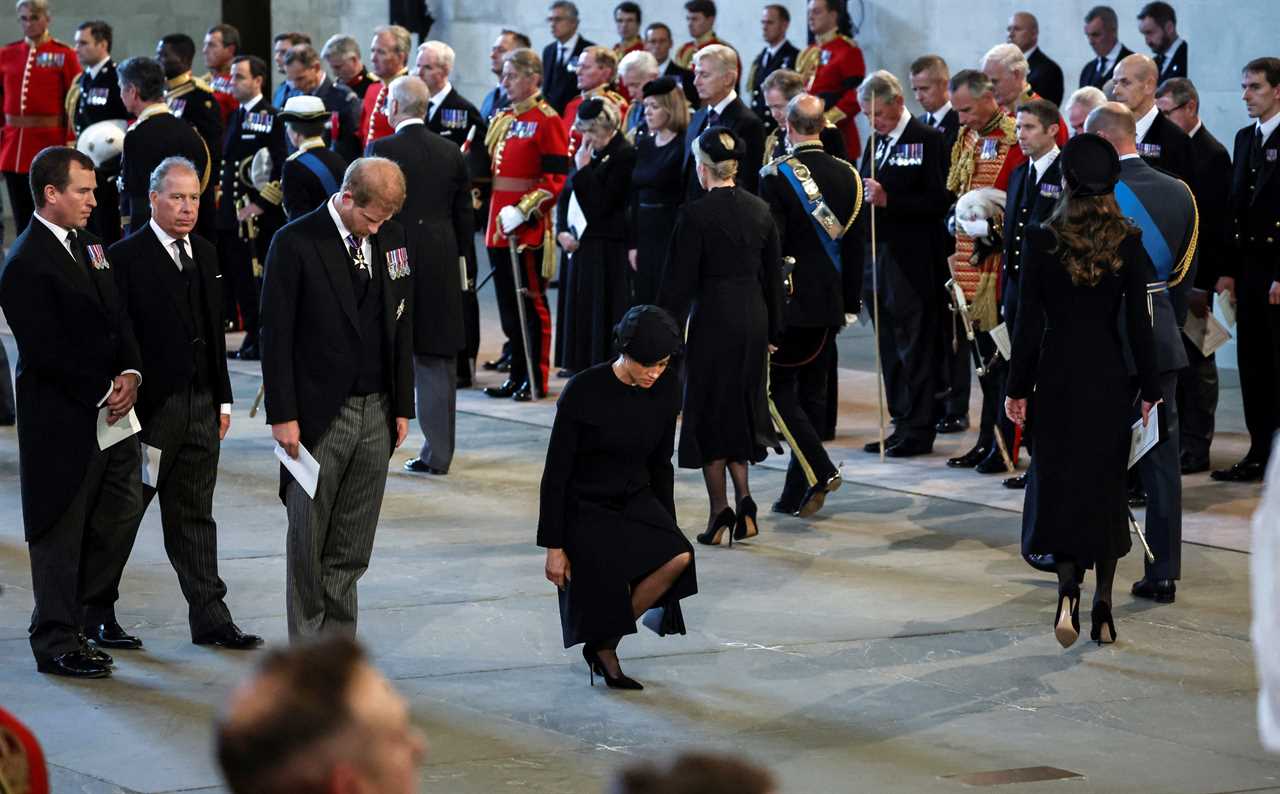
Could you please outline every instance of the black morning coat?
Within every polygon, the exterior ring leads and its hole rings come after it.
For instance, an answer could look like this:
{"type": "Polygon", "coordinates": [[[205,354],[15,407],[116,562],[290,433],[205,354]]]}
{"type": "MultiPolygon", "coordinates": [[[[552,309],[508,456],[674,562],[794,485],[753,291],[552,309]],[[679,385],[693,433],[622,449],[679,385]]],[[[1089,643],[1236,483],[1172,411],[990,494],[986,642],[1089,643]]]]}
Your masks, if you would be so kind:
{"type": "MultiPolygon", "coordinates": [[[[51,528],[67,509],[98,450],[96,435],[98,403],[106,397],[114,378],[126,370],[143,371],[138,344],[109,266],[97,270],[85,262],[77,262],[44,224],[34,218],[11,246],[0,276],[0,303],[18,346],[16,389],[21,490],[26,540],[34,540],[51,528]]],[[[83,246],[101,245],[101,240],[87,232],[78,232],[83,246]]]]}

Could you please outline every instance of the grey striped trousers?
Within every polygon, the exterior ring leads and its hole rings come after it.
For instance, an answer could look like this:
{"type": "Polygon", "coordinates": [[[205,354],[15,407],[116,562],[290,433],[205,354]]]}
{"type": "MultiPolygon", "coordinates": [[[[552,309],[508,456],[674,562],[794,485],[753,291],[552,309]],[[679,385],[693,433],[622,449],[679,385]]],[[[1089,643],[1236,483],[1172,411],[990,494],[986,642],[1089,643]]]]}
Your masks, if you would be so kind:
{"type": "Polygon", "coordinates": [[[286,601],[288,628],[291,641],[334,631],[355,635],[357,614],[357,582],[368,567],[386,482],[392,445],[389,428],[389,401],[386,394],[348,397],[314,448],[309,450],[321,467],[314,500],[295,481],[288,484],[285,495],[288,520],[286,601]]]}

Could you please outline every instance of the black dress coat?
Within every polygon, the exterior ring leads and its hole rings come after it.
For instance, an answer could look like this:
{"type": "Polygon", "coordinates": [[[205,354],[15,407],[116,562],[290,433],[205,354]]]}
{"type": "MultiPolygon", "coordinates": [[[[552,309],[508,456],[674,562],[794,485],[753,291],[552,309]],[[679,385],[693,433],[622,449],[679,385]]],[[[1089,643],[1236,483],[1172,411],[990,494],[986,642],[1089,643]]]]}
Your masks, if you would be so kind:
{"type": "Polygon", "coordinates": [[[1087,567],[1098,561],[1123,557],[1130,549],[1126,473],[1135,396],[1120,328],[1125,326],[1143,400],[1157,402],[1160,392],[1150,317],[1147,310],[1146,284],[1154,278],[1154,269],[1137,235],[1126,238],[1118,251],[1124,263],[1118,273],[1105,274],[1096,286],[1074,285],[1056,253],[1056,235],[1039,225],[1029,231],[1021,279],[1020,306],[1015,326],[1007,395],[1013,399],[1029,398],[1028,423],[1035,450],[1027,480],[1023,518],[1023,555],[1051,554],[1087,567]]]}
{"type": "Polygon", "coordinates": [[[1098,57],[1094,57],[1085,64],[1080,75],[1078,87],[1092,86],[1101,89],[1113,76],[1114,70],[1119,61],[1134,53],[1122,44],[1117,57],[1113,60],[1108,60],[1106,70],[1098,72],[1098,57]]]}
{"type": "MultiPolygon", "coordinates": [[[[0,304],[17,343],[16,391],[19,465],[25,537],[30,542],[49,530],[66,511],[98,450],[95,430],[99,409],[116,376],[129,369],[142,371],[142,359],[133,330],[110,269],[93,269],[87,261],[77,262],[46,226],[35,218],[11,245],[0,278],[0,304]]],[[[79,232],[83,245],[102,243],[90,233],[79,232]]]]}
{"type": "Polygon", "coordinates": [[[1232,256],[1231,246],[1230,193],[1232,170],[1230,155],[1222,144],[1202,125],[1191,138],[1196,173],[1193,185],[1200,215],[1199,260],[1194,287],[1212,292],[1221,273],[1221,268],[1232,256]]]}
{"type": "Polygon", "coordinates": [[[121,166],[120,212],[122,219],[128,219],[126,234],[139,230],[146,226],[151,216],[149,197],[150,175],[163,159],[172,156],[183,156],[194,164],[201,180],[202,204],[217,173],[215,166],[211,161],[211,153],[193,127],[170,113],[160,113],[137,123],[127,131],[123,144],[121,166]]]}
{"type": "Polygon", "coordinates": [[[559,42],[553,39],[542,51],[542,67],[543,71],[541,89],[544,98],[561,116],[569,102],[580,93],[577,84],[576,67],[577,59],[585,48],[595,44],[580,35],[565,64],[558,64],[559,50],[559,42]]]}
{"type": "MultiPolygon", "coordinates": [[[[326,123],[326,136],[333,151],[340,155],[347,163],[361,156],[363,148],[359,135],[359,129],[363,107],[361,98],[351,87],[339,82],[335,82],[326,75],[320,85],[310,94],[321,99],[327,111],[337,117],[337,129],[335,134],[332,116],[326,123]]],[[[291,143],[288,148],[291,154],[294,150],[291,143]]]]}
{"type": "Polygon", "coordinates": [[[1025,160],[1010,175],[1006,196],[1003,239],[1004,251],[1002,262],[1004,284],[1001,294],[1016,301],[1017,285],[1026,243],[1027,230],[1047,220],[1054,208],[1061,193],[1060,157],[1055,159],[1028,192],[1028,171],[1034,167],[1031,160],[1025,160]]]}
{"type": "Polygon", "coordinates": [[[766,395],[767,345],[779,343],[783,326],[783,300],[778,233],[767,203],[739,187],[721,187],[683,206],[673,237],[658,302],[680,321],[688,315],[686,377],[678,460],[682,468],[698,468],[717,459],[758,462],[765,458],[769,447],[778,448],[766,395]]]}
{"type": "Polygon", "coordinates": [[[1138,150],[1143,160],[1150,165],[1182,180],[1194,189],[1196,172],[1195,153],[1189,137],[1177,124],[1171,121],[1157,110],[1153,122],[1142,140],[1138,141],[1138,150]]]}
{"type": "Polygon", "coordinates": [[[1064,94],[1064,77],[1061,67],[1044,53],[1038,46],[1033,53],[1027,58],[1029,67],[1027,80],[1035,93],[1057,105],[1061,105],[1064,94]]]}
{"type": "Polygon", "coordinates": [[[141,352],[145,379],[139,389],[136,411],[145,431],[151,419],[170,396],[186,388],[195,375],[193,338],[201,337],[212,377],[209,387],[215,404],[232,403],[232,394],[225,352],[225,338],[221,324],[223,279],[213,244],[194,234],[188,236],[190,252],[199,272],[204,309],[203,323],[191,316],[186,299],[186,279],[149,225],[109,248],[116,282],[141,352]]]}
{"type": "MultiPolygon", "coordinates": [[[[677,525],[674,498],[674,472],[671,461],[680,394],[677,367],[669,367],[649,390],[621,383],[608,363],[601,363],[570,378],[559,398],[541,483],[537,542],[540,547],[564,549],[571,566],[571,580],[558,596],[565,647],[636,633],[630,595],[631,585],[677,556],[694,550],[677,525]]],[[[664,611],[661,633],[686,633],[678,601],[697,592],[695,568],[692,562],[656,605],[664,611]]]]}
{"type": "Polygon", "coordinates": [[[1179,39],[1176,51],[1170,56],[1166,53],[1163,60],[1159,55],[1153,53],[1152,58],[1157,60],[1157,65],[1159,72],[1157,83],[1161,83],[1170,78],[1188,76],[1188,50],[1189,46],[1186,40],[1179,39]]]}
{"type": "Polygon", "coordinates": [[[775,71],[782,69],[794,70],[799,51],[789,40],[783,42],[770,58],[767,47],[762,49],[750,65],[747,77],[746,89],[751,101],[751,107],[765,126],[766,134],[778,127],[768,108],[764,95],[763,82],[775,71]]]}
{"type": "MultiPolygon", "coordinates": [[[[746,153],[740,163],[736,182],[739,187],[753,193],[757,192],[759,175],[757,165],[763,162],[766,133],[763,124],[739,96],[726,106],[718,121],[718,126],[726,127],[744,140],[746,153]]],[[[707,194],[698,181],[692,149],[693,142],[709,127],[708,118],[710,108],[704,107],[696,112],[691,119],[685,138],[685,164],[687,191],[687,199],[692,200],[707,194]]]]}
{"type": "Polygon", "coordinates": [[[466,343],[463,320],[460,257],[474,264],[475,252],[469,175],[458,147],[421,124],[412,124],[372,144],[372,154],[394,160],[404,173],[408,190],[405,202],[395,219],[404,228],[413,269],[413,353],[440,356],[456,356],[466,343]]]}
{"type": "Polygon", "coordinates": [[[630,236],[629,248],[636,250],[636,269],[633,273],[633,303],[650,305],[656,301],[669,246],[679,210],[685,195],[682,140],[678,135],[664,146],[658,146],[655,135],[644,135],[637,138],[634,168],[631,181],[630,236]]]}
{"type": "Polygon", "coordinates": [[[627,253],[628,244],[627,211],[630,198],[632,173],[636,162],[636,149],[620,134],[616,134],[604,149],[594,153],[590,162],[570,176],[559,197],[558,232],[574,231],[579,243],[578,250],[564,259],[568,266],[561,274],[561,289],[565,297],[564,311],[559,333],[563,338],[562,364],[567,370],[578,371],[609,359],[613,352],[612,329],[631,305],[631,274],[627,253]],[[585,233],[569,229],[569,206],[572,195],[576,197],[587,223],[585,233]]]}

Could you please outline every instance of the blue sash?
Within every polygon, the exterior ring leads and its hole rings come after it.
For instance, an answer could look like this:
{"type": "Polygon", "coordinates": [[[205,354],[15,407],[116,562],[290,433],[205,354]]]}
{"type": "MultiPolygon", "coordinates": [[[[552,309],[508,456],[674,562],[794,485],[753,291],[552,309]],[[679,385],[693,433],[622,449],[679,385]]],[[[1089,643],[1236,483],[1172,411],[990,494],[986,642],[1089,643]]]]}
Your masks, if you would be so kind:
{"type": "Polygon", "coordinates": [[[321,160],[309,151],[298,156],[297,160],[315,175],[321,183],[322,187],[329,196],[338,192],[339,185],[331,173],[321,160]]]}
{"type": "Polygon", "coordinates": [[[842,264],[839,240],[833,240],[812,213],[819,206],[818,202],[811,201],[789,162],[783,162],[778,165],[778,170],[783,173],[804,207],[822,246],[838,272],[842,272],[842,264]]]}
{"type": "Polygon", "coordinates": [[[1142,232],[1142,243],[1153,263],[1158,280],[1164,281],[1170,277],[1174,264],[1174,257],[1165,238],[1153,218],[1134,192],[1123,182],[1117,182],[1115,189],[1115,197],[1122,212],[1136,223],[1142,232]]]}

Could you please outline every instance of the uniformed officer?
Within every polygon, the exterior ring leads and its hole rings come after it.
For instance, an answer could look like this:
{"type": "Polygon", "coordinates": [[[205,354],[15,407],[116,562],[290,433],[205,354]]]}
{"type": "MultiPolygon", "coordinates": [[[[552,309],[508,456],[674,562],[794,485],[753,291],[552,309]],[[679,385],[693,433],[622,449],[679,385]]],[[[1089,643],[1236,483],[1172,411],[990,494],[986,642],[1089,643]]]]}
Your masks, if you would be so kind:
{"type": "MultiPolygon", "coordinates": [[[[731,44],[717,36],[714,30],[717,13],[717,8],[714,0],[689,0],[684,5],[688,30],[692,40],[682,44],[675,54],[673,59],[677,65],[686,70],[693,70],[693,57],[697,51],[710,44],[722,44],[736,50],[731,44]]],[[[740,56],[736,65],[738,75],[743,75],[740,56]]]]}
{"type": "Polygon", "coordinates": [[[231,115],[237,110],[238,104],[231,90],[230,63],[240,52],[240,32],[233,26],[225,23],[215,25],[207,31],[203,41],[202,53],[209,71],[199,78],[209,85],[220,108],[224,129],[229,122],[231,115]]]}
{"type": "Polygon", "coordinates": [[[573,156],[583,139],[582,134],[573,128],[579,107],[586,98],[599,95],[608,99],[620,108],[621,117],[625,118],[629,110],[629,103],[623,95],[614,89],[618,60],[612,49],[598,45],[591,45],[584,49],[579,57],[577,76],[577,84],[580,93],[567,104],[562,120],[568,141],[569,157],[573,156]]]}
{"type": "Polygon", "coordinates": [[[770,407],[774,423],[792,450],[783,492],[773,506],[773,511],[808,516],[820,509],[828,493],[840,484],[839,472],[822,446],[819,429],[825,422],[828,369],[826,352],[836,344],[835,337],[850,315],[860,312],[862,277],[862,230],[852,228],[863,201],[862,181],[853,165],[824,151],[819,135],[826,125],[822,100],[803,92],[788,102],[785,118],[785,133],[791,142],[791,153],[773,161],[761,171],[760,196],[768,202],[778,228],[785,273],[785,331],[770,364],[770,407]]]}
{"type": "Polygon", "coordinates": [[[362,102],[371,87],[380,84],[379,78],[364,66],[361,59],[361,52],[358,42],[351,36],[344,34],[338,34],[329,38],[322,49],[321,56],[328,64],[335,80],[344,84],[353,90],[362,102]]]}
{"type": "Polygon", "coordinates": [[[629,0],[625,0],[615,7],[613,14],[616,30],[620,40],[612,46],[616,57],[619,61],[629,53],[644,50],[644,41],[640,35],[640,27],[642,20],[642,11],[638,4],[629,0]]]}
{"type": "Polygon", "coordinates": [[[284,125],[276,119],[278,111],[264,99],[262,89],[269,75],[267,64],[256,56],[238,56],[232,63],[233,90],[240,105],[226,137],[220,180],[221,198],[217,212],[217,224],[220,259],[230,278],[245,330],[245,337],[238,351],[228,351],[228,357],[258,360],[258,299],[261,281],[261,269],[273,234],[284,222],[280,176],[286,156],[284,125]]]}
{"type": "MultiPolygon", "coordinates": [[[[766,137],[764,149],[764,165],[786,154],[789,145],[786,132],[788,107],[793,98],[804,92],[806,80],[800,73],[787,69],[777,69],[770,74],[761,87],[761,91],[766,98],[766,109],[774,122],[772,131],[766,137]]],[[[827,120],[820,133],[820,140],[826,153],[841,159],[848,159],[843,136],[835,125],[827,120]]]]}
{"type": "MultiPolygon", "coordinates": [[[[116,66],[110,56],[113,32],[110,25],[102,21],[89,21],[81,24],[76,32],[75,44],[78,61],[84,69],[67,95],[68,115],[73,119],[73,129],[77,138],[88,127],[101,121],[117,121],[124,126],[129,115],[121,100],[116,66]]],[[[116,178],[119,174],[120,160],[117,156],[97,167],[96,203],[87,227],[109,245],[121,238],[121,226],[116,178]]]]}
{"type": "Polygon", "coordinates": [[[330,115],[320,98],[308,95],[298,95],[289,99],[284,108],[277,116],[277,123],[284,123],[287,136],[295,151],[287,157],[281,172],[282,206],[287,218],[292,220],[317,208],[338,191],[348,164],[339,154],[327,147],[324,137],[326,122],[330,115]]]}
{"type": "MultiPolygon", "coordinates": [[[[771,134],[785,127],[785,121],[778,121],[768,106],[764,85],[765,81],[777,70],[795,70],[799,51],[786,37],[790,22],[790,13],[786,7],[780,4],[771,4],[764,7],[761,19],[762,35],[766,45],[750,64],[745,88],[750,98],[750,106],[761,119],[767,132],[771,134]]],[[[770,149],[766,146],[766,158],[771,160],[770,149]]]]}
{"type": "Polygon", "coordinates": [[[827,118],[838,127],[845,138],[846,148],[850,157],[857,158],[861,152],[859,135],[856,124],[856,117],[859,111],[857,89],[867,72],[861,50],[854,40],[840,31],[840,9],[828,0],[808,0],[808,26],[814,37],[814,44],[802,52],[797,62],[797,70],[809,78],[808,91],[823,99],[827,108],[827,118]]]}
{"type": "Polygon", "coordinates": [[[18,21],[25,37],[0,49],[0,74],[3,80],[4,127],[0,139],[0,170],[4,173],[18,234],[25,229],[34,211],[28,175],[32,158],[45,147],[65,145],[73,138],[65,111],[65,97],[80,72],[74,49],[52,37],[48,30],[50,19],[47,0],[23,0],[17,3],[18,21]]]}
{"type": "Polygon", "coordinates": [[[371,45],[371,55],[374,71],[381,82],[373,89],[367,91],[364,96],[361,116],[360,139],[366,149],[375,140],[389,136],[394,133],[385,114],[387,99],[388,86],[395,78],[408,73],[407,66],[412,44],[411,32],[399,25],[383,25],[376,28],[371,45]]]}
{"type": "Polygon", "coordinates": [[[549,214],[566,179],[569,163],[565,130],[555,110],[541,98],[539,87],[542,71],[541,60],[533,50],[521,47],[504,55],[503,85],[513,104],[494,117],[485,142],[491,155],[493,181],[485,243],[495,270],[495,285],[502,325],[511,347],[510,374],[505,384],[485,389],[487,396],[525,401],[546,393],[549,365],[551,322],[545,294],[546,282],[555,263],[549,214]],[[510,263],[512,247],[517,253],[520,284],[510,263]],[[520,325],[521,315],[525,318],[524,330],[520,325]],[[525,302],[521,313],[517,301],[525,302]]]}
{"type": "MultiPolygon", "coordinates": [[[[210,86],[194,78],[191,71],[195,52],[195,43],[187,34],[176,33],[163,36],[157,45],[156,58],[164,70],[166,81],[165,100],[174,116],[190,124],[204,141],[208,150],[214,173],[220,172],[223,143],[223,128],[221,111],[210,86]]],[[[202,196],[197,232],[207,239],[215,239],[215,185],[211,179],[202,196]]]]}

